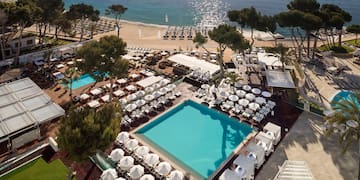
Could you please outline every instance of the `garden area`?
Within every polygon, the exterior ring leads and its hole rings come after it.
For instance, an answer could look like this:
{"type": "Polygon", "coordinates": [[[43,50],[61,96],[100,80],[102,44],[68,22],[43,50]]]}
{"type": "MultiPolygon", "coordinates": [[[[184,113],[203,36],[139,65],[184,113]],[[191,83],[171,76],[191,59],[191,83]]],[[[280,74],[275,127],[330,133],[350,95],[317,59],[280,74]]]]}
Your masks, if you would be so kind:
{"type": "Polygon", "coordinates": [[[60,159],[55,160],[48,164],[43,158],[39,158],[17,169],[2,177],[0,177],[0,179],[15,180],[36,180],[50,180],[48,179],[55,180],[60,180],[67,179],[68,173],[68,169],[63,163],[60,159]]]}

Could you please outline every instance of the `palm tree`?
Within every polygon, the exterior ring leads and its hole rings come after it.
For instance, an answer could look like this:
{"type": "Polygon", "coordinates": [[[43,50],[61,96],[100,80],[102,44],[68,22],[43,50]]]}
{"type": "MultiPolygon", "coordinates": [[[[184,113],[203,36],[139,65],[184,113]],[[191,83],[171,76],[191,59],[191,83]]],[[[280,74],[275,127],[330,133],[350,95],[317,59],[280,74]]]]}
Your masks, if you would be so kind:
{"type": "Polygon", "coordinates": [[[234,72],[229,72],[224,75],[229,79],[231,84],[234,84],[240,80],[241,80],[243,79],[239,76],[240,75],[234,72]]]}
{"type": "MultiPolygon", "coordinates": [[[[342,145],[344,154],[347,151],[351,143],[355,142],[359,142],[360,138],[360,95],[359,91],[355,93],[350,95],[350,99],[343,99],[337,102],[333,105],[334,114],[325,118],[326,120],[331,126],[326,132],[326,135],[330,135],[334,132],[339,131],[339,137],[338,142],[342,145]]],[[[360,155],[359,158],[359,172],[358,179],[360,180],[360,155]]],[[[360,147],[359,150],[360,152],[360,147]]]]}
{"type": "Polygon", "coordinates": [[[72,67],[67,69],[66,68],[64,82],[68,84],[66,87],[70,90],[69,95],[72,100],[72,85],[73,81],[75,81],[79,79],[79,75],[76,69],[74,68],[76,67],[72,67]]]}

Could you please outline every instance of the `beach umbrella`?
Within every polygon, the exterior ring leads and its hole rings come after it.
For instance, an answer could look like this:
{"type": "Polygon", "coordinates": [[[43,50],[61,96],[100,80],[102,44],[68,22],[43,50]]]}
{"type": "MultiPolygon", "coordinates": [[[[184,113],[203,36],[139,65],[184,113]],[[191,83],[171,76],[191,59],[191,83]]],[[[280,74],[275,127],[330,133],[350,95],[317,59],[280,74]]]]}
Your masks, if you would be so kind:
{"type": "Polygon", "coordinates": [[[160,175],[168,175],[170,172],[172,168],[170,164],[169,163],[164,161],[165,162],[161,162],[157,165],[156,170],[160,175]]]}
{"type": "Polygon", "coordinates": [[[154,91],[154,88],[150,86],[145,88],[145,92],[150,92],[154,91]]]}
{"type": "Polygon", "coordinates": [[[125,178],[119,177],[114,180],[127,180],[125,178]]]}
{"type": "Polygon", "coordinates": [[[239,88],[243,87],[242,86],[242,83],[238,82],[235,82],[234,87],[239,88]]]}
{"type": "Polygon", "coordinates": [[[146,101],[142,99],[138,100],[134,103],[138,106],[136,107],[140,107],[146,104],[146,101]]]}
{"type": "Polygon", "coordinates": [[[201,88],[206,90],[210,88],[210,85],[208,84],[203,84],[202,83],[201,88]]]}
{"type": "Polygon", "coordinates": [[[256,97],[255,100],[255,102],[261,105],[261,104],[265,104],[266,103],[266,99],[262,97],[256,97]]]}
{"type": "Polygon", "coordinates": [[[150,174],[146,174],[144,175],[139,179],[142,180],[155,180],[154,176],[150,174]]]}
{"type": "Polygon", "coordinates": [[[262,96],[267,98],[271,97],[271,93],[267,91],[263,91],[261,94],[262,96]]]}
{"type": "Polygon", "coordinates": [[[148,154],[149,154],[149,148],[146,146],[141,146],[137,148],[135,152],[135,154],[139,155],[139,156],[143,157],[148,154]]]}
{"type": "Polygon", "coordinates": [[[163,51],[164,52],[159,53],[163,56],[169,55],[168,54],[168,53],[163,51]]]}
{"type": "Polygon", "coordinates": [[[125,105],[125,110],[129,112],[130,112],[136,109],[137,107],[137,105],[132,103],[130,105],[129,103],[126,107],[125,105]]]}
{"type": "Polygon", "coordinates": [[[156,83],[151,86],[155,89],[161,88],[160,87],[162,86],[158,83],[156,83]]]}
{"type": "Polygon", "coordinates": [[[125,98],[121,98],[120,100],[119,98],[119,103],[123,106],[127,103],[127,99],[125,98]]]}
{"type": "Polygon", "coordinates": [[[138,89],[133,85],[129,85],[125,87],[126,90],[131,91],[135,91],[138,89]]]}
{"type": "Polygon", "coordinates": [[[176,88],[176,85],[174,84],[168,84],[166,87],[170,90],[172,90],[176,88]]]}
{"type": "Polygon", "coordinates": [[[256,103],[252,102],[251,104],[250,102],[248,106],[250,107],[248,108],[252,110],[255,111],[260,108],[260,105],[256,103]]]}
{"type": "Polygon", "coordinates": [[[137,97],[141,97],[145,95],[146,94],[145,91],[141,90],[139,91],[137,91],[136,94],[137,97]]]}
{"type": "Polygon", "coordinates": [[[136,139],[132,139],[130,140],[125,143],[125,147],[130,150],[132,151],[136,149],[138,146],[138,141],[136,139]]]}
{"type": "Polygon", "coordinates": [[[257,88],[254,88],[250,91],[254,94],[261,94],[261,90],[257,88]]]}
{"type": "Polygon", "coordinates": [[[169,81],[171,80],[165,79],[163,79],[158,83],[162,86],[166,85],[171,82],[169,81]]]}
{"type": "Polygon", "coordinates": [[[246,92],[242,90],[237,90],[235,93],[236,95],[240,97],[244,97],[246,94],[246,92]]]}
{"type": "Polygon", "coordinates": [[[110,153],[110,157],[112,161],[117,162],[121,160],[121,157],[122,159],[124,155],[124,151],[122,149],[118,148],[111,151],[113,152],[110,153]]]}
{"type": "Polygon", "coordinates": [[[152,95],[156,98],[161,96],[162,95],[159,91],[155,91],[155,93],[154,91],[152,95]]]}
{"type": "Polygon", "coordinates": [[[124,156],[120,161],[118,165],[120,168],[120,169],[125,170],[127,170],[131,168],[134,164],[134,158],[130,156],[124,156]]]}
{"type": "Polygon", "coordinates": [[[241,99],[238,101],[239,105],[246,107],[244,106],[247,106],[249,104],[249,100],[245,99],[241,99]]]}
{"type": "Polygon", "coordinates": [[[251,90],[251,86],[247,85],[245,85],[241,88],[246,91],[250,91],[251,90]]]}
{"type": "Polygon", "coordinates": [[[116,140],[120,143],[126,143],[129,139],[129,133],[125,131],[121,131],[123,132],[120,132],[117,136],[116,140]]]}
{"type": "Polygon", "coordinates": [[[239,99],[240,98],[236,95],[231,95],[227,98],[230,100],[234,102],[238,101],[239,99]]]}
{"type": "Polygon", "coordinates": [[[159,90],[160,94],[164,95],[165,94],[169,91],[166,87],[161,88],[159,90]]]}
{"type": "Polygon", "coordinates": [[[145,163],[151,166],[153,166],[159,163],[159,156],[157,154],[151,153],[146,155],[145,154],[144,161],[145,163]]]}
{"type": "Polygon", "coordinates": [[[255,99],[255,95],[251,93],[247,93],[245,96],[245,98],[249,100],[249,101],[253,101],[255,99]]]}
{"type": "Polygon", "coordinates": [[[172,170],[169,176],[169,180],[183,180],[184,176],[184,175],[181,171],[175,170],[173,172],[172,170]]]}
{"type": "Polygon", "coordinates": [[[128,101],[132,101],[136,99],[137,97],[135,93],[131,94],[126,97],[128,101]]]}
{"type": "Polygon", "coordinates": [[[148,94],[150,95],[147,95],[143,98],[147,101],[150,101],[154,99],[156,97],[154,95],[148,94]]]}
{"type": "Polygon", "coordinates": [[[109,169],[108,169],[104,171],[103,172],[101,175],[100,180],[113,180],[117,178],[117,173],[115,169],[111,168],[109,169]]]}
{"type": "Polygon", "coordinates": [[[133,179],[137,179],[141,177],[144,173],[144,167],[140,165],[136,165],[134,166],[130,169],[129,176],[133,179]]]}

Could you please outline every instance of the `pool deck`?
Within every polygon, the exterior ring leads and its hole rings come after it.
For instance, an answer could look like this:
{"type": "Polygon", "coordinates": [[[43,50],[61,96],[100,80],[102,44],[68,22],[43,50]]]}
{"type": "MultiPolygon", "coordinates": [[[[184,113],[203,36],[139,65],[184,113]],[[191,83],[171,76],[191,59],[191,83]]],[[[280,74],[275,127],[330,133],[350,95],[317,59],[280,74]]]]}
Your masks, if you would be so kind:
{"type": "Polygon", "coordinates": [[[349,151],[344,154],[341,153],[341,146],[337,143],[337,139],[336,135],[325,137],[321,132],[320,127],[323,123],[324,120],[320,117],[304,111],[300,116],[297,121],[275,150],[275,151],[264,165],[256,177],[256,179],[267,180],[272,180],[285,160],[297,160],[306,162],[315,179],[340,180],[357,179],[358,169],[358,143],[354,143],[350,146],[349,151]]]}
{"type": "MultiPolygon", "coordinates": [[[[136,128],[130,131],[131,135],[137,139],[140,143],[145,145],[149,147],[151,151],[159,155],[161,159],[162,159],[170,163],[174,168],[184,172],[186,172],[186,174],[184,175],[190,176],[190,180],[194,180],[203,179],[203,178],[196,174],[190,173],[189,172],[193,171],[177,162],[179,161],[173,158],[166,155],[166,153],[159,149],[155,148],[146,140],[140,136],[134,133],[164,114],[169,111],[170,111],[175,108],[180,104],[185,101],[189,99],[198,103],[201,104],[201,101],[197,98],[194,97],[194,92],[190,89],[194,86],[192,86],[186,83],[181,83],[176,87],[182,92],[182,96],[175,101],[174,102],[173,106],[151,118],[147,123],[143,124],[136,128]]],[[[256,136],[257,133],[258,132],[254,131],[248,135],[233,151],[208,178],[209,179],[213,179],[228,163],[248,142],[256,136]]]]}

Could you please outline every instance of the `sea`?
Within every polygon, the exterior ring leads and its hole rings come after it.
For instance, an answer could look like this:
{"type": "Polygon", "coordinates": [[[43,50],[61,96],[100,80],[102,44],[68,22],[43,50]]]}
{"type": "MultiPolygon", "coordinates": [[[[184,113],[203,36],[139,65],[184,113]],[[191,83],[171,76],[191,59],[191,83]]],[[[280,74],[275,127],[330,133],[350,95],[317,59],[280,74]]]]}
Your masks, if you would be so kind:
{"type": "MultiPolygon", "coordinates": [[[[288,10],[286,6],[291,0],[85,0],[64,0],[66,8],[72,4],[81,3],[91,4],[104,15],[105,10],[109,5],[116,4],[122,4],[129,9],[123,14],[122,19],[132,21],[150,24],[154,24],[174,26],[207,26],[211,27],[224,22],[227,22],[226,12],[229,10],[240,9],[253,6],[254,7],[263,14],[272,15],[288,10]]],[[[360,0],[317,0],[321,4],[336,4],[352,15],[353,19],[349,24],[360,24],[360,0]]]]}

